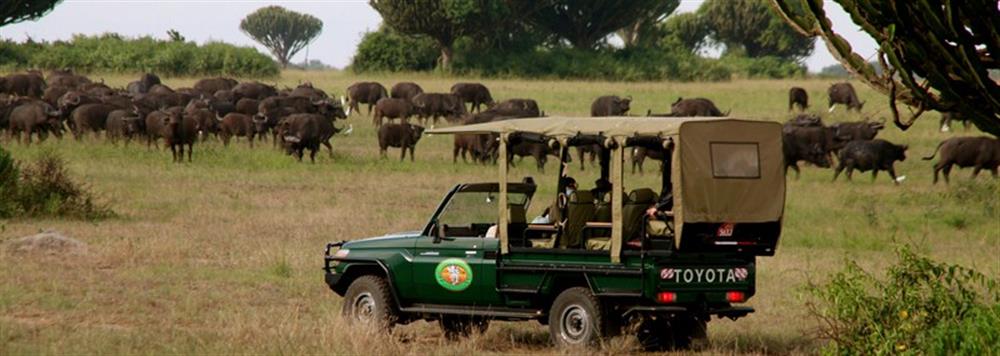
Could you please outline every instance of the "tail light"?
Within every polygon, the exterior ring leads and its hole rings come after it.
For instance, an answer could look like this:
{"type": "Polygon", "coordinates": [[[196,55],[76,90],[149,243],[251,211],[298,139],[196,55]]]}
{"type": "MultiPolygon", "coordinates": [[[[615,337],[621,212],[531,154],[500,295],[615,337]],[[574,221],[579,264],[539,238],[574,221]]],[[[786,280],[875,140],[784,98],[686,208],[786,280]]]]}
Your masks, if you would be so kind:
{"type": "Polygon", "coordinates": [[[659,292],[657,295],[657,302],[663,304],[667,304],[672,303],[676,301],[677,297],[676,293],[672,292],[659,292]]]}
{"type": "Polygon", "coordinates": [[[738,291],[730,291],[726,293],[726,298],[728,302],[733,303],[741,303],[745,301],[745,296],[744,292],[738,291]]]}

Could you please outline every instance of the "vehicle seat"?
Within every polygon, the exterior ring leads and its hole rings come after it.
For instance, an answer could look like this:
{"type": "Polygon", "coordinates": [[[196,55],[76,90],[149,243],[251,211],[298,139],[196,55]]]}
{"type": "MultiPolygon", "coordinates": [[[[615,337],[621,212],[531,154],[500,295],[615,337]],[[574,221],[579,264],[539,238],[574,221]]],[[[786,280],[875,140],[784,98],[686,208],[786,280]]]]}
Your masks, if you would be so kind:
{"type": "Polygon", "coordinates": [[[524,246],[524,232],[527,226],[525,206],[518,204],[509,204],[507,209],[508,217],[508,235],[510,246],[524,246]]]}
{"type": "Polygon", "coordinates": [[[575,248],[582,247],[582,232],[586,223],[594,218],[596,208],[592,194],[588,191],[576,191],[570,197],[567,206],[567,213],[566,222],[563,228],[562,233],[559,237],[558,246],[562,248],[575,248]]]}
{"type": "Polygon", "coordinates": [[[634,239],[639,238],[642,230],[643,218],[646,210],[656,202],[657,195],[652,189],[646,188],[640,188],[630,192],[623,207],[623,240],[628,241],[634,239]]]}

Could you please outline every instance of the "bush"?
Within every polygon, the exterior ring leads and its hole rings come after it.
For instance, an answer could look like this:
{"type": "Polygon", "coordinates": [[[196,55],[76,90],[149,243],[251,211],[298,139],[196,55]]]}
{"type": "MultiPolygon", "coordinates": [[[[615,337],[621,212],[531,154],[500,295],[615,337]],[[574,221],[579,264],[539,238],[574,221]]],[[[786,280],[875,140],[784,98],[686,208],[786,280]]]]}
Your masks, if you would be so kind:
{"type": "Polygon", "coordinates": [[[92,219],[106,218],[114,215],[113,211],[107,206],[97,203],[93,194],[70,177],[64,160],[51,153],[44,153],[34,164],[21,169],[7,151],[0,149],[0,218],[8,218],[20,216],[36,217],[41,216],[53,216],[92,219]]]}
{"type": "Polygon", "coordinates": [[[401,35],[385,28],[378,31],[366,33],[358,46],[351,65],[352,70],[357,73],[366,72],[424,71],[434,69],[439,55],[433,40],[426,38],[401,35]]]}
{"type": "Polygon", "coordinates": [[[124,73],[151,72],[173,76],[216,75],[247,76],[273,76],[279,73],[278,65],[267,56],[250,47],[240,47],[218,42],[211,42],[200,46],[192,42],[158,40],[151,37],[125,38],[117,34],[111,33],[98,36],[75,35],[70,41],[58,41],[50,43],[21,43],[5,42],[0,45],[0,67],[15,68],[71,68],[82,71],[120,72],[124,73]]]}
{"type": "Polygon", "coordinates": [[[721,64],[729,68],[731,72],[746,78],[763,78],[776,79],[794,77],[804,77],[808,69],[801,64],[776,57],[766,57],[752,58],[740,56],[726,56],[720,59],[721,64]]]}
{"type": "Polygon", "coordinates": [[[809,302],[811,313],[820,320],[822,334],[833,341],[830,352],[841,354],[888,354],[892,353],[943,354],[987,354],[1000,348],[1000,305],[1000,294],[997,289],[997,281],[973,270],[959,266],[939,263],[912,253],[908,248],[898,251],[899,263],[889,268],[886,279],[880,280],[851,261],[825,285],[812,286],[808,289],[818,302],[809,302]]]}

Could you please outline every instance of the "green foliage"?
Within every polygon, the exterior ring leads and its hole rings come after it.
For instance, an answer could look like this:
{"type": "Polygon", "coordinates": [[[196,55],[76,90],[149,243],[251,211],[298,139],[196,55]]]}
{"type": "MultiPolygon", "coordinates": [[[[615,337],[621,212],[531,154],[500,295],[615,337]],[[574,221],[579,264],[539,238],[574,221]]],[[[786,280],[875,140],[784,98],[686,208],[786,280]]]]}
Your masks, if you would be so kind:
{"type": "Polygon", "coordinates": [[[888,354],[892,353],[941,354],[985,354],[1000,348],[1000,306],[1000,294],[996,280],[968,268],[936,262],[904,248],[898,252],[899,262],[889,268],[885,279],[879,279],[851,261],[825,285],[810,286],[809,291],[818,301],[809,305],[812,315],[819,319],[823,335],[834,341],[829,352],[840,354],[888,354]]]}
{"type": "Polygon", "coordinates": [[[850,76],[846,69],[840,64],[835,64],[828,66],[824,67],[820,70],[819,75],[823,77],[838,78],[846,78],[850,76]]]}
{"type": "Polygon", "coordinates": [[[727,53],[741,53],[749,57],[771,56],[796,60],[807,57],[812,53],[814,40],[797,32],[777,14],[772,12],[766,0],[707,0],[697,11],[709,29],[712,40],[725,45],[727,53]]]}
{"type": "Polygon", "coordinates": [[[282,66],[286,67],[292,57],[311,42],[321,33],[323,25],[322,21],[310,15],[291,11],[279,6],[268,6],[259,9],[242,20],[240,24],[240,29],[257,42],[269,49],[282,66]]]}
{"type": "Polygon", "coordinates": [[[0,3],[0,27],[18,22],[35,19],[43,16],[63,0],[5,0],[0,3]]]}
{"type": "Polygon", "coordinates": [[[669,17],[658,26],[663,34],[663,36],[660,41],[660,46],[664,48],[683,48],[689,50],[692,54],[701,49],[709,32],[709,28],[703,18],[694,12],[673,15],[669,17]]]}
{"type": "Polygon", "coordinates": [[[171,29],[167,31],[168,36],[171,41],[178,42],[185,42],[186,38],[182,35],[181,36],[180,32],[174,29],[171,29]]]}
{"type": "Polygon", "coordinates": [[[493,52],[459,51],[463,55],[456,58],[455,72],[490,76],[544,78],[579,78],[627,81],[671,79],[685,81],[700,80],[709,81],[728,80],[732,73],[722,66],[718,65],[718,61],[697,57],[685,52],[645,48],[592,51],[560,47],[551,49],[543,48],[528,52],[493,52]]]}
{"type": "Polygon", "coordinates": [[[70,177],[64,160],[49,152],[43,153],[35,163],[21,169],[8,152],[0,149],[0,218],[9,218],[19,216],[37,217],[42,216],[54,216],[93,219],[105,218],[115,215],[108,207],[96,202],[93,194],[70,177]]]}
{"type": "Polygon", "coordinates": [[[164,41],[149,37],[125,38],[117,34],[110,33],[97,36],[76,35],[69,41],[58,41],[50,43],[26,43],[0,42],[0,67],[15,68],[71,68],[80,71],[127,72],[153,72],[170,76],[216,75],[249,76],[273,76],[279,74],[279,68],[271,59],[250,47],[240,47],[218,42],[207,43],[200,46],[192,42],[164,41]]]}
{"type": "Polygon", "coordinates": [[[384,28],[376,32],[370,32],[365,34],[360,43],[352,60],[351,69],[356,72],[407,71],[418,71],[434,69],[437,57],[434,41],[425,37],[417,37],[402,35],[384,28]]]}
{"type": "Polygon", "coordinates": [[[509,6],[526,21],[534,27],[542,30],[570,43],[575,49],[594,49],[602,44],[604,38],[618,30],[647,21],[653,21],[665,16],[674,10],[678,5],[676,1],[651,0],[590,0],[586,1],[570,0],[551,0],[547,1],[525,0],[508,0],[509,6]]]}
{"type": "Polygon", "coordinates": [[[18,180],[20,175],[20,171],[16,162],[8,151],[0,148],[0,218],[7,218],[15,215],[18,211],[17,196],[18,180]]]}

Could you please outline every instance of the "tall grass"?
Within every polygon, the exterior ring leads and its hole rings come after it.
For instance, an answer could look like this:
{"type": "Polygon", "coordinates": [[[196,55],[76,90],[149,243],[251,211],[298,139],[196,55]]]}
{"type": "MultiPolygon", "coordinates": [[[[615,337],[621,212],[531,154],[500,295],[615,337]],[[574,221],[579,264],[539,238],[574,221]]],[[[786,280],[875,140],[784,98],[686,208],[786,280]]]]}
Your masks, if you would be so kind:
{"type": "MultiPolygon", "coordinates": [[[[326,242],[420,229],[453,184],[494,180],[498,167],[452,162],[452,136],[425,136],[416,146],[416,162],[400,162],[394,148],[387,159],[379,159],[376,134],[369,117],[355,114],[346,121],[354,126],[353,134],[333,137],[334,157],[321,152],[315,164],[301,163],[266,144],[250,149],[243,141],[226,147],[215,141],[195,144],[194,163],[172,164],[169,151],[146,149],[143,145],[115,146],[100,140],[50,140],[29,146],[0,141],[19,161],[32,161],[49,149],[64,159],[70,172],[113,205],[119,217],[93,222],[42,217],[7,221],[0,242],[52,227],[88,244],[88,255],[71,258],[31,258],[0,254],[0,354],[124,353],[409,354],[562,353],[549,347],[547,329],[536,323],[494,323],[485,335],[462,341],[447,341],[435,324],[420,322],[398,328],[392,335],[369,334],[346,326],[338,317],[341,301],[321,280],[322,249],[326,242]]],[[[976,269],[992,279],[1000,275],[997,242],[1000,237],[1000,185],[985,174],[972,181],[967,170],[955,172],[951,185],[931,185],[931,163],[913,158],[928,155],[942,139],[979,132],[940,133],[936,128],[937,116],[928,116],[905,133],[889,126],[878,137],[910,145],[909,159],[896,165],[897,173],[909,177],[897,187],[886,178],[831,182],[832,170],[805,166],[800,179],[789,178],[782,236],[775,256],[758,259],[756,295],[747,303],[758,311],[738,321],[713,320],[708,324],[711,343],[703,354],[815,354],[826,344],[799,295],[807,282],[823,283],[842,268],[845,257],[875,275],[889,269],[899,245],[906,244],[936,261],[976,269]],[[956,216],[965,219],[961,230],[948,221],[956,216]]],[[[520,97],[534,98],[549,115],[588,115],[592,98],[606,94],[633,95],[632,113],[667,110],[676,97],[706,97],[738,117],[783,121],[787,118],[787,89],[797,85],[809,91],[814,108],[828,123],[862,119],[840,108],[827,115],[824,96],[829,80],[740,80],[710,83],[514,80],[453,77],[430,73],[357,75],[352,73],[284,71],[277,85],[292,86],[306,80],[338,97],[354,81],[373,80],[388,86],[400,81],[414,81],[430,92],[446,92],[457,81],[482,81],[498,100],[520,97]]],[[[536,214],[551,200],[557,169],[551,161],[541,174],[529,157],[510,171],[512,180],[532,175],[541,185],[528,214],[536,214]]],[[[858,84],[859,96],[868,102],[865,113],[877,117],[887,101],[873,91],[858,84]]],[[[648,162],[646,175],[626,175],[626,189],[641,185],[657,187],[659,179],[648,162]]],[[[580,171],[575,161],[570,171],[584,189],[591,189],[599,170],[580,171]]],[[[626,337],[597,352],[610,354],[636,352],[626,337]]],[[[135,75],[102,75],[110,86],[124,86],[135,75]]],[[[163,78],[172,87],[190,86],[196,78],[163,78]]]]}

